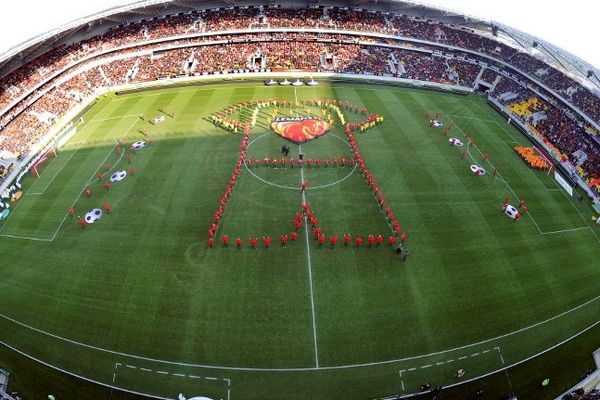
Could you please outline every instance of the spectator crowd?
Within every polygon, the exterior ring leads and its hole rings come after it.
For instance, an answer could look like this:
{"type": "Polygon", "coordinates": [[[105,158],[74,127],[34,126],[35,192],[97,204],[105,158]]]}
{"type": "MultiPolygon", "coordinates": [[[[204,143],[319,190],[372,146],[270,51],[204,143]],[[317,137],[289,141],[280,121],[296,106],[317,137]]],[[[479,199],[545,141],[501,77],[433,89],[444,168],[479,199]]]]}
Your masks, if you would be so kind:
{"type": "MultiPolygon", "coordinates": [[[[434,43],[443,43],[486,54],[512,65],[561,95],[595,121],[600,122],[600,99],[579,83],[542,61],[505,44],[480,35],[472,30],[408,17],[336,8],[313,8],[294,10],[267,8],[208,10],[138,21],[114,28],[103,34],[74,44],[53,49],[0,79],[0,150],[7,150],[15,154],[25,154],[40,138],[54,122],[80,101],[101,87],[185,75],[222,73],[265,68],[271,70],[303,70],[392,76],[473,87],[482,67],[476,63],[478,57],[458,50],[448,57],[434,43]],[[356,32],[344,34],[279,32],[273,33],[248,32],[237,34],[226,31],[265,28],[315,28],[356,32]],[[365,36],[359,32],[394,34],[397,39],[376,39],[365,36]],[[411,49],[403,38],[421,39],[431,42],[411,49]],[[260,64],[253,62],[257,57],[265,62],[260,64]]],[[[536,128],[551,143],[567,155],[576,150],[585,150],[589,157],[582,167],[589,178],[600,176],[598,142],[592,139],[581,124],[574,121],[559,108],[549,105],[545,119],[537,123],[536,128]]],[[[501,78],[494,90],[495,95],[512,92],[511,103],[526,99],[535,94],[508,78],[501,78]]],[[[497,81],[498,73],[486,68],[481,77],[486,83],[497,81]]]]}

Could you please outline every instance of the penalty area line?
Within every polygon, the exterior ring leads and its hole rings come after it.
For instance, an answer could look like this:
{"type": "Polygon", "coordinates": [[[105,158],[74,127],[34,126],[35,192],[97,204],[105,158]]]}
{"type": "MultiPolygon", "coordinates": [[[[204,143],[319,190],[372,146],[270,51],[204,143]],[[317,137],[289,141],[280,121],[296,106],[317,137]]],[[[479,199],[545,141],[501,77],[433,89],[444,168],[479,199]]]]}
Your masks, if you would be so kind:
{"type": "MultiPolygon", "coordinates": [[[[569,201],[573,207],[579,215],[584,223],[589,227],[592,234],[595,238],[598,243],[600,243],[600,239],[597,235],[593,227],[589,225],[589,223],[581,213],[573,201],[571,197],[567,196],[564,190],[559,187],[557,181],[553,180],[557,187],[558,191],[562,192],[563,194],[569,201]]],[[[513,135],[508,131],[504,125],[497,121],[496,122],[497,126],[498,126],[509,136],[516,141],[513,135]]],[[[550,189],[546,188],[547,191],[556,191],[556,189],[550,189]]],[[[536,179],[541,182],[536,175],[536,179]]],[[[545,185],[541,184],[545,187],[545,185]]],[[[529,171],[532,172],[534,171],[529,171]]]]}
{"type": "Polygon", "coordinates": [[[591,227],[587,226],[583,227],[581,227],[569,229],[559,230],[556,231],[542,232],[543,235],[553,234],[570,232],[582,230],[592,229],[591,227]]]}
{"type": "Polygon", "coordinates": [[[136,117],[140,118],[140,114],[129,114],[131,115],[127,115],[116,117],[107,118],[101,119],[95,119],[89,122],[88,124],[91,124],[101,122],[126,118],[136,117]]]}
{"type": "MultiPolygon", "coordinates": [[[[56,235],[56,231],[51,240],[44,239],[28,237],[29,236],[9,235],[0,235],[0,236],[8,237],[16,239],[35,240],[42,241],[53,241],[56,235]]],[[[14,215],[18,208],[24,201],[19,201],[15,207],[9,215],[4,221],[4,222],[0,227],[0,232],[2,232],[6,226],[10,218],[14,215]]],[[[90,122],[85,121],[79,128],[79,130],[71,140],[72,140],[79,136],[83,130],[90,122]]],[[[23,197],[29,195],[33,185],[31,185],[23,195],[23,197]]],[[[98,113],[102,113],[113,101],[112,99],[111,102],[104,106],[98,113]]],[[[83,145],[85,142],[84,140],[81,145],[75,152],[77,152],[83,145]]],[[[38,193],[31,193],[31,195],[35,195],[38,193]]]]}
{"type": "MultiPolygon", "coordinates": [[[[46,185],[41,192],[29,193],[29,191],[26,195],[30,196],[31,195],[41,195],[45,193],[45,192],[54,180],[62,171],[65,167],[83,146],[84,143],[85,145],[85,140],[69,157],[66,161],[59,169],[50,180],[46,185]]],[[[55,156],[55,159],[51,161],[53,161],[57,158],[55,156]]]]}
{"type": "Polygon", "coordinates": [[[25,236],[6,234],[2,233],[1,235],[0,233],[0,237],[4,237],[16,239],[24,240],[37,241],[50,242],[53,240],[51,239],[45,238],[41,238],[25,236]]]}
{"type": "MultiPolygon", "coordinates": [[[[94,179],[96,171],[98,171],[114,151],[114,147],[113,149],[112,146],[108,153],[99,165],[95,170],[93,175],[89,178],[70,207],[73,207],[77,202],[79,200],[85,189],[94,179]]],[[[52,241],[55,239],[60,230],[69,215],[67,211],[64,216],[59,225],[56,229],[52,237],[52,241]]],[[[137,118],[127,129],[123,135],[120,139],[123,139],[129,132],[137,122],[137,118]]],[[[119,161],[122,159],[124,152],[122,152],[119,161]]]]}
{"type": "MultiPolygon", "coordinates": [[[[512,368],[525,363],[549,352],[567,343],[594,328],[600,324],[600,319],[582,330],[559,342],[546,349],[541,351],[526,358],[508,365],[504,364],[504,359],[501,354],[499,347],[495,347],[498,351],[500,355],[500,359],[502,362],[502,367],[479,376],[445,386],[441,389],[447,389],[459,386],[485,378],[501,372],[506,372],[512,368]]],[[[409,398],[412,398],[419,393],[411,393],[409,394],[397,395],[381,398],[381,400],[393,400],[409,398]]],[[[508,383],[512,386],[512,382],[508,383]]],[[[507,374],[507,378],[510,380],[507,374]]]]}
{"type": "MultiPolygon", "coordinates": [[[[520,198],[500,173],[498,172],[497,174],[502,180],[508,189],[516,198],[520,198]]],[[[539,233],[543,235],[543,232],[534,218],[530,212],[526,213],[530,218],[536,227],[539,233]]],[[[466,139],[466,135],[463,129],[447,114],[446,114],[451,122],[459,129],[466,139]]],[[[482,155],[485,154],[474,144],[471,145],[482,155]]],[[[487,163],[493,166],[493,164],[487,159],[487,163]]],[[[469,154],[471,157],[470,153],[469,154]]]]}

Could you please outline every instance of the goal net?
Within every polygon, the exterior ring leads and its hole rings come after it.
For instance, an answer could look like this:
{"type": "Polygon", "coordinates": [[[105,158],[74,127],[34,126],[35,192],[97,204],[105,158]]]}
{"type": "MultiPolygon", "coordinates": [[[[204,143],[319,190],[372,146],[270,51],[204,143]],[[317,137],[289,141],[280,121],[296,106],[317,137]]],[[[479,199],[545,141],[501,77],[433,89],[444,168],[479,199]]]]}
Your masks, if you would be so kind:
{"type": "Polygon", "coordinates": [[[39,177],[42,170],[50,161],[51,159],[55,158],[57,154],[55,148],[51,146],[42,152],[41,152],[34,162],[31,168],[33,178],[34,177],[39,177]]]}
{"type": "Polygon", "coordinates": [[[546,171],[548,175],[552,175],[553,174],[555,169],[556,169],[556,163],[552,158],[551,156],[547,154],[544,150],[536,146],[533,146],[534,152],[535,154],[541,158],[547,163],[549,167],[546,171]]]}

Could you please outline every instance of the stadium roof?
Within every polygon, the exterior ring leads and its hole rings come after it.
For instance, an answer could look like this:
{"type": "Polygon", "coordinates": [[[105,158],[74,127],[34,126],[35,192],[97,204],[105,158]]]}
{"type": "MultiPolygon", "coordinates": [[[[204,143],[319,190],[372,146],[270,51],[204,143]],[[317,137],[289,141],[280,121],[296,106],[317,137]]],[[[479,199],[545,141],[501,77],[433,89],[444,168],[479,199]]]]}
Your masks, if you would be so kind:
{"type": "MultiPolygon", "coordinates": [[[[591,88],[600,91],[600,69],[553,44],[505,24],[477,17],[443,7],[439,5],[452,3],[445,0],[434,0],[438,5],[412,0],[361,0],[341,1],[337,0],[321,1],[307,0],[301,1],[283,0],[276,3],[292,7],[299,7],[307,5],[334,5],[387,10],[412,16],[420,16],[458,25],[468,26],[491,34],[492,26],[499,27],[500,39],[536,55],[591,88]]],[[[241,1],[225,0],[145,0],[130,2],[123,0],[106,0],[95,6],[116,6],[64,23],[56,28],[18,44],[0,54],[0,76],[43,53],[45,49],[67,42],[78,35],[84,35],[95,27],[105,25],[109,27],[133,20],[148,18],[161,15],[192,11],[196,9],[252,5],[257,4],[270,4],[268,2],[245,0],[241,1]],[[114,5],[125,1],[126,5],[114,5]]],[[[598,53],[592,44],[589,55],[598,53]]],[[[19,23],[24,27],[31,27],[32,24],[19,23]]],[[[89,4],[87,10],[93,10],[89,4]]],[[[61,18],[56,14],[52,17],[61,18]]]]}

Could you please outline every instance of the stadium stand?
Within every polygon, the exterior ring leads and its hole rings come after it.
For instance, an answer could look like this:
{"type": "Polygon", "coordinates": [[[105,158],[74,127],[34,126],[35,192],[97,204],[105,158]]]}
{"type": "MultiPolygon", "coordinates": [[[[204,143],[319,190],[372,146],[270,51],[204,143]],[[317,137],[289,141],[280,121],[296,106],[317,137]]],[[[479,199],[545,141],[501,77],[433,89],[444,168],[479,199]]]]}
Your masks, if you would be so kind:
{"type": "Polygon", "coordinates": [[[485,68],[481,77],[482,80],[489,83],[495,83],[497,79],[501,78],[501,75],[500,75],[492,70],[487,68],[485,68]]]}
{"type": "Polygon", "coordinates": [[[600,177],[600,143],[588,134],[590,124],[569,111],[543,100],[537,93],[543,93],[558,103],[562,99],[595,122],[600,123],[600,99],[586,88],[550,65],[520,50],[478,34],[470,29],[404,16],[337,8],[284,9],[262,8],[207,10],[131,22],[85,40],[52,49],[0,79],[0,151],[7,151],[17,156],[26,154],[44,135],[50,126],[77,104],[100,88],[109,86],[183,76],[251,71],[304,70],[386,76],[464,86],[473,89],[478,78],[495,86],[492,95],[528,124],[562,155],[568,158],[577,150],[584,150],[589,158],[577,165],[581,176],[588,181],[600,177]],[[509,71],[504,75],[481,66],[489,60],[479,54],[507,64],[519,72],[509,71]],[[299,28],[314,28],[320,32],[292,32],[299,28]],[[287,31],[268,33],[258,31],[273,28],[287,31]],[[455,46],[449,49],[439,44],[455,46]]]}

